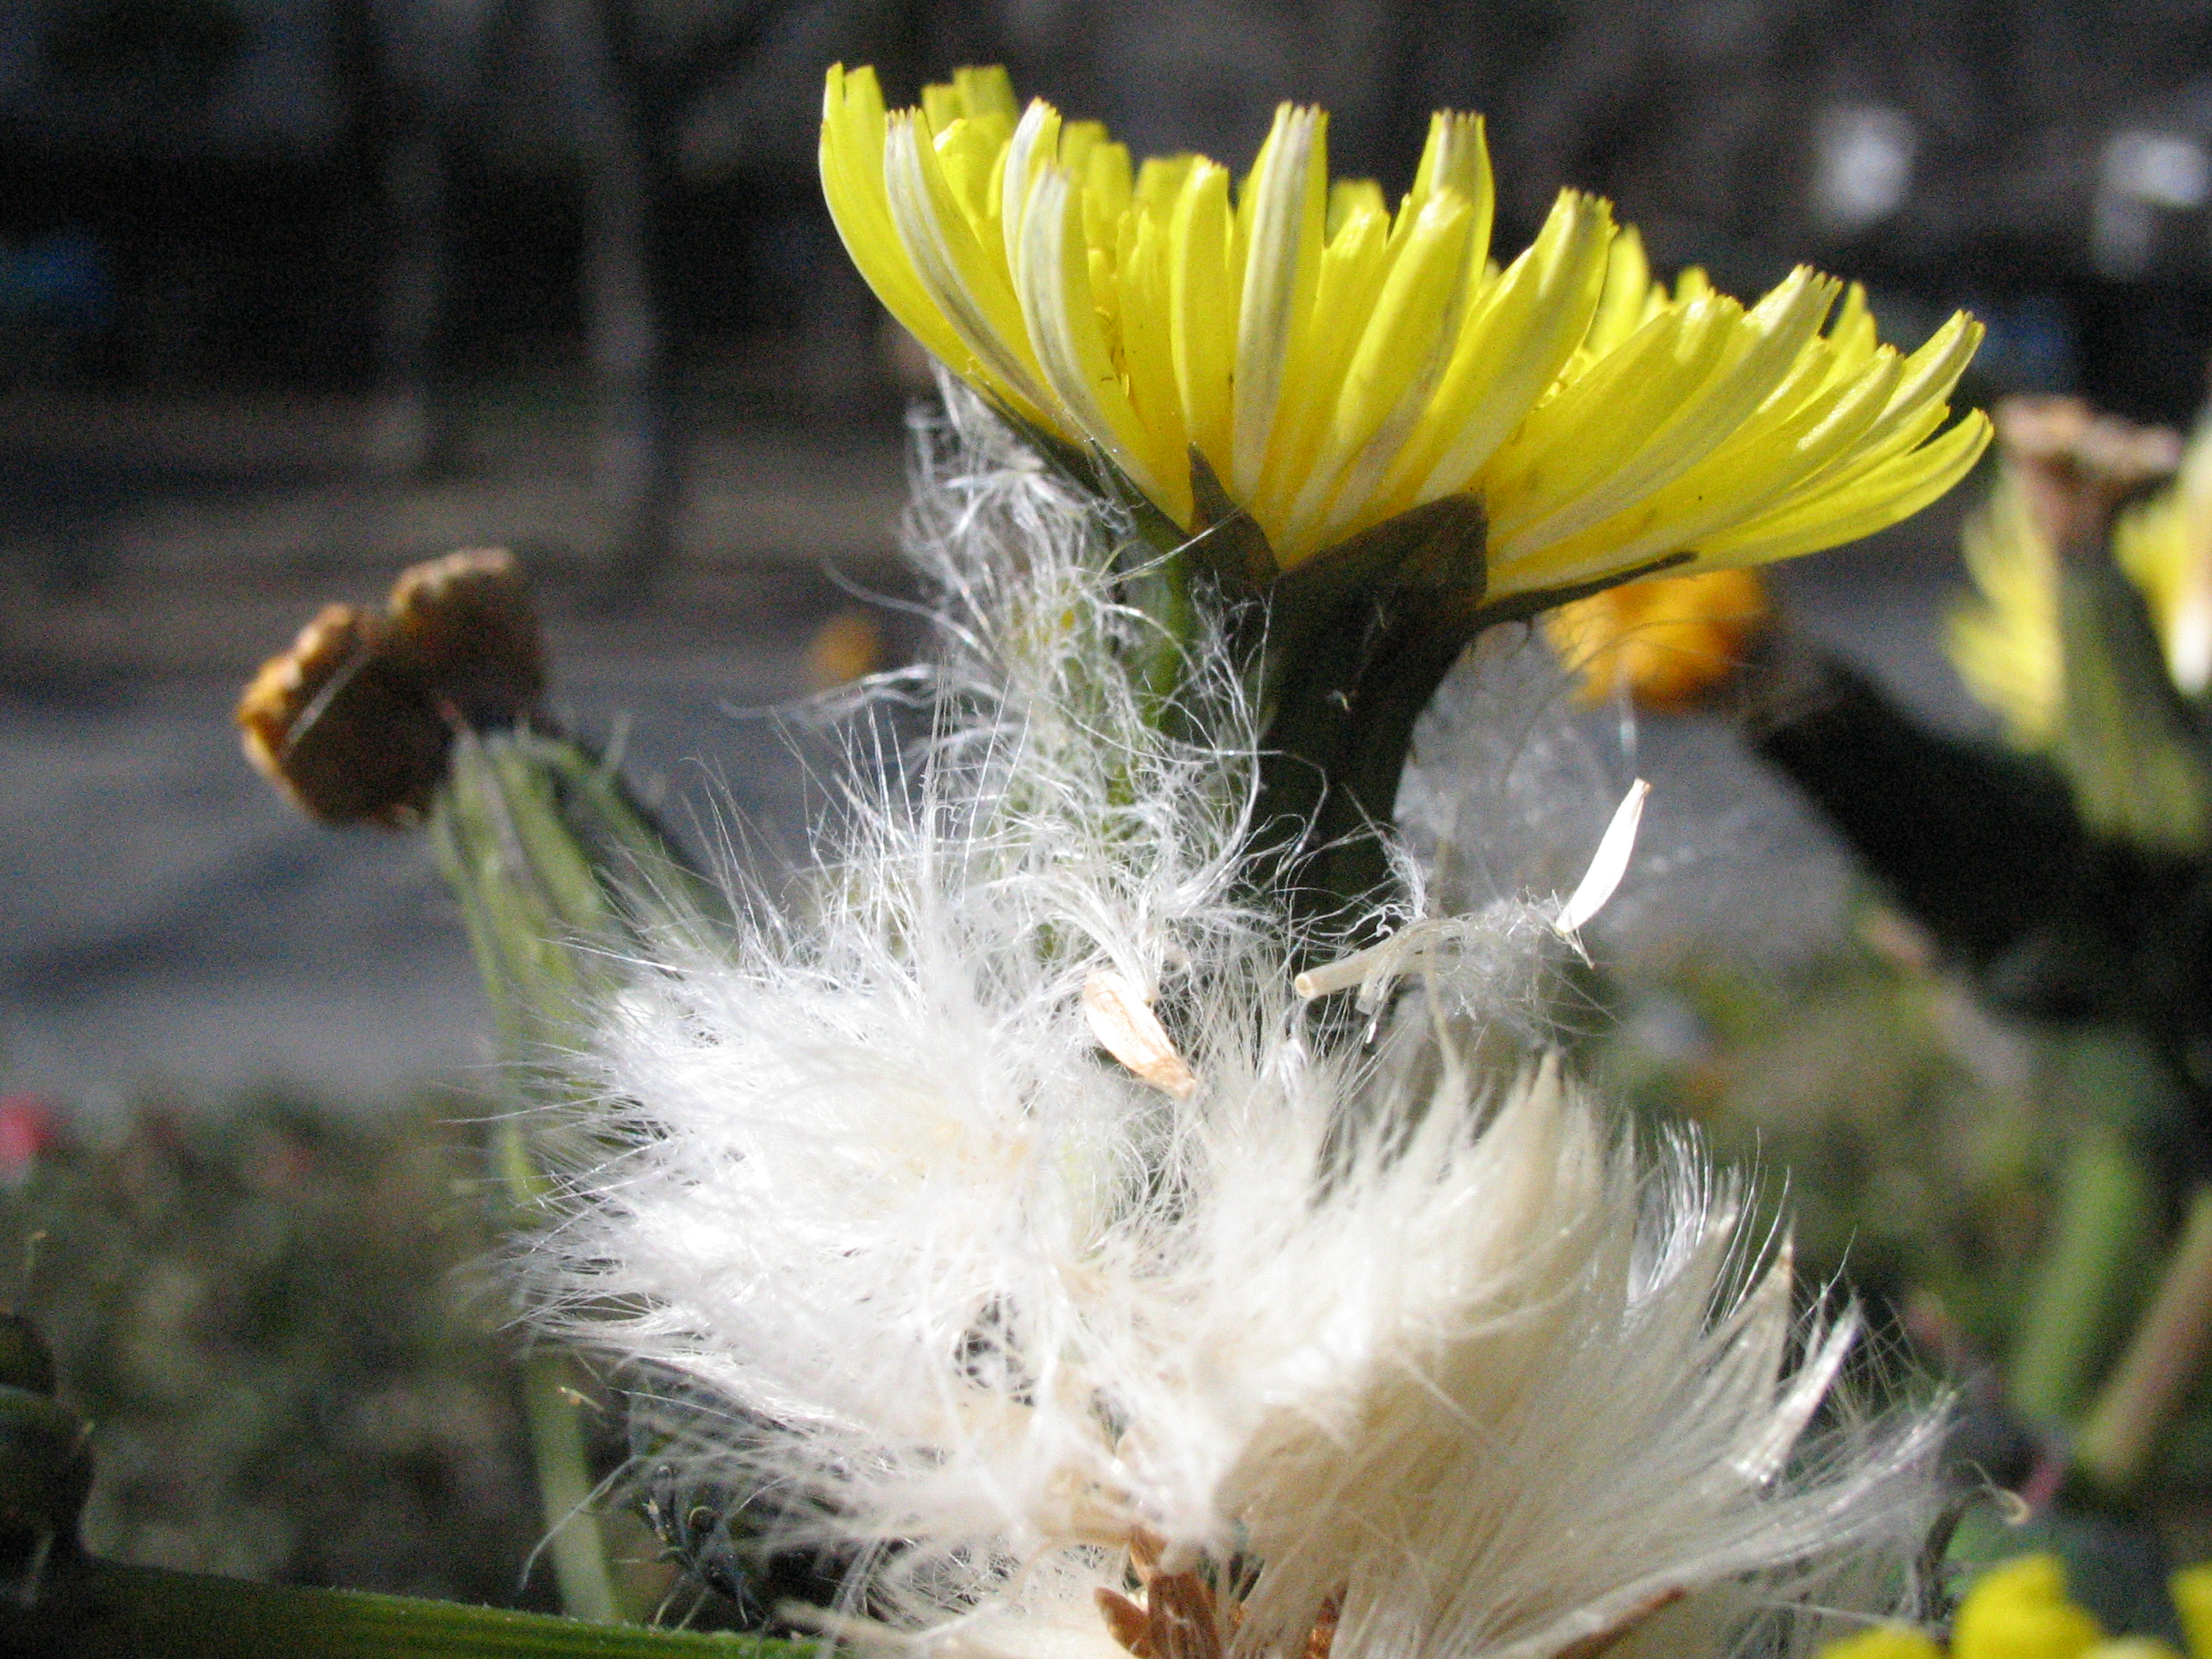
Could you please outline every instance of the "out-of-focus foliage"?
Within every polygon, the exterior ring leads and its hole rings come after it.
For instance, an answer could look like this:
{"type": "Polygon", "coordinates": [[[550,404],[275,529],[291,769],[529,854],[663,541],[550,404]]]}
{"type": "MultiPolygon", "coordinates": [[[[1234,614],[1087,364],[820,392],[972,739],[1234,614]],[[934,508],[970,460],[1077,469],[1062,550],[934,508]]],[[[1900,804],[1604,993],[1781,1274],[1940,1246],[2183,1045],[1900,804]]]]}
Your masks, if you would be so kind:
{"type": "MultiPolygon", "coordinates": [[[[1597,1063],[1642,1109],[1699,1126],[1725,1161],[1759,1171],[1765,1202],[1787,1205],[1808,1283],[1847,1273],[1852,1285],[1902,1306],[1931,1294],[1983,1354],[2001,1352],[2034,1244],[2045,1224],[2059,1145],[2034,1088],[2035,1056],[2027,1037],[1992,1023],[1955,981],[1902,966],[1881,949],[1855,944],[1785,981],[1708,967],[1635,992],[1595,1054],[1597,1063]]],[[[1884,913],[1870,912],[1866,927],[1881,941],[1901,926],[1884,913]]]]}
{"type": "Polygon", "coordinates": [[[93,1550],[121,1561],[512,1605],[550,1606],[549,1587],[523,1574],[541,1529],[498,1302],[470,1273],[492,1244],[471,1133],[441,1121],[476,1115],[454,1101],[359,1123],[276,1100],[200,1118],[141,1111],[112,1139],[50,1147],[0,1199],[0,1246],[17,1297],[56,1349],[63,1398],[94,1422],[97,1477],[84,1528],[93,1550]]]}
{"type": "MultiPolygon", "coordinates": [[[[1963,1391],[1967,1427],[1954,1452],[1999,1481],[2024,1474],[1996,1461],[2030,1449],[1985,1414],[2002,1367],[2018,1355],[2035,1265],[2058,1219],[2059,1189],[2069,1148],[2101,1109],[2096,1066],[2130,1063],[2114,1033],[2066,1036],[1994,1018],[1961,980],[1927,967],[1925,942],[1890,911],[1863,908],[1856,940],[1790,976],[1689,965],[1614,990],[1620,1018],[1593,1042],[1589,1059],[1647,1120],[1694,1124],[1727,1162],[1757,1172],[1759,1201],[1778,1218],[1787,1209],[1805,1283],[1838,1282],[1872,1302],[1878,1322],[1915,1349],[1899,1377],[1940,1376],[1963,1391]]],[[[2202,1383],[2162,1438],[2147,1509],[2176,1560],[2212,1556],[2212,1385],[2202,1383]]],[[[2017,1550],[2023,1535],[1992,1520],[1994,1553],[2017,1550]]],[[[2133,1302],[2108,1310],[2112,1344],[2125,1335],[2133,1302]]],[[[2148,1267],[2134,1276],[2145,1294],[2153,1276],[2148,1267]]]]}

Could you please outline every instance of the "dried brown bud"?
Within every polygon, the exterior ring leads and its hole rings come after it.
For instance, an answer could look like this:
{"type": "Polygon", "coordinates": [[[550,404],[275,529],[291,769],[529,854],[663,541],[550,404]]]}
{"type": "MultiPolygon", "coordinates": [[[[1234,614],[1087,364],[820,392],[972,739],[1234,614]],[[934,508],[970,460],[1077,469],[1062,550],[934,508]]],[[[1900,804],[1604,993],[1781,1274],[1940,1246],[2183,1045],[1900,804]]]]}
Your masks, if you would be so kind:
{"type": "Polygon", "coordinates": [[[263,665],[242,696],[235,714],[247,757],[301,811],[324,822],[405,825],[420,818],[441,777],[454,725],[493,726],[524,716],[543,688],[543,663],[536,621],[515,562],[505,551],[471,550],[418,564],[401,574],[382,618],[340,604],[325,607],[286,651],[263,665]]]}
{"type": "Polygon", "coordinates": [[[846,609],[830,617],[816,632],[806,650],[806,670],[809,681],[816,690],[830,691],[860,679],[877,670],[884,651],[881,632],[872,619],[861,611],[846,609]]]}
{"type": "Polygon", "coordinates": [[[424,696],[418,678],[384,653],[379,623],[348,605],[326,605],[286,652],[265,663],[244,692],[235,714],[248,758],[308,816],[333,823],[368,820],[398,826],[418,817],[443,769],[448,732],[424,696]]]}
{"type": "Polygon", "coordinates": [[[511,553],[502,550],[465,550],[410,567],[396,581],[388,603],[388,648],[406,657],[435,696],[453,705],[466,725],[481,726],[509,723],[533,705],[544,690],[544,675],[539,628],[522,575],[511,553]]]}

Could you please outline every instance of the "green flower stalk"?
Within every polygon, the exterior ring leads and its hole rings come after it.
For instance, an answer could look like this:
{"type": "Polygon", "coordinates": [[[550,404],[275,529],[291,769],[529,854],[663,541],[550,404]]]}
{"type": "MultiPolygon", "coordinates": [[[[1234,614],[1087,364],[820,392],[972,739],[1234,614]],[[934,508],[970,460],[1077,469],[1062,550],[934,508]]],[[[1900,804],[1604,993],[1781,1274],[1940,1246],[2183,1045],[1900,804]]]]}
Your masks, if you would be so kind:
{"type": "MultiPolygon", "coordinates": [[[[708,910],[710,895],[605,763],[568,739],[533,729],[529,719],[544,679],[537,627],[518,568],[504,552],[465,552],[410,568],[381,614],[331,605],[249,685],[238,712],[248,755],[295,803],[325,822],[421,824],[459,902],[500,1036],[509,1107],[493,1131],[493,1162],[510,1231],[525,1232],[547,1224],[546,1136],[589,1136],[588,1114],[562,1111],[562,1086],[542,1069],[547,1054],[576,1041],[579,1014],[616,985],[609,955],[635,943],[641,897],[655,888],[694,915],[708,910]]],[[[597,1517],[574,1360],[540,1348],[520,1358],[521,1387],[550,1539],[548,1547],[565,1607],[583,1619],[614,1620],[621,1609],[597,1517]]]]}

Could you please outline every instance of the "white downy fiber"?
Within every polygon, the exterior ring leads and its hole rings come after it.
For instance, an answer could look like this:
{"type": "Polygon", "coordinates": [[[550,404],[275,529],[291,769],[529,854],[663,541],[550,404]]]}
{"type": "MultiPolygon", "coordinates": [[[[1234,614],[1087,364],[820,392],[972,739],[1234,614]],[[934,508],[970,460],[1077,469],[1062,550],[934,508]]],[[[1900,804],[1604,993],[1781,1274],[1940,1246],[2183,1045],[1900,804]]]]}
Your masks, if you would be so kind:
{"type": "MultiPolygon", "coordinates": [[[[1642,1150],[1547,1059],[1492,1098],[1459,1058],[1494,986],[1454,982],[1461,953],[1430,951],[1374,1031],[1330,1035],[1294,994],[1286,924],[1238,886],[1255,759],[1249,719],[1226,668],[1193,694],[1185,738],[1162,737],[1128,672],[1147,625],[1112,599],[1110,526],[958,393],[947,424],[926,430],[910,540],[945,594],[934,738],[890,785],[856,792],[804,915],[756,907],[736,939],[676,935],[600,1024],[581,1070],[604,1103],[605,1160],[573,1172],[568,1218],[530,1252],[548,1326],[684,1376],[728,1406],[728,1436],[706,1453],[717,1479],[751,1492],[775,1542],[841,1548],[858,1563],[830,1626],[856,1640],[1003,1656],[1119,1655],[1094,1593],[1125,1589],[1132,1537],[1158,1541],[1162,1571],[1198,1571],[1243,1608],[1205,1638],[1237,1655],[1304,1656],[1333,1620],[1337,1659],[1534,1659],[1594,1654],[1791,1651],[1812,1607],[1875,1607],[1925,1517],[1929,1422],[1808,1429],[1834,1382],[1854,1327],[1793,1314],[1787,1251],[1744,1236],[1741,1194],[1679,1141],[1642,1150]],[[1188,1076],[1152,1087],[1100,1049],[1100,1008],[1172,1046],[1188,1076]]],[[[1500,927],[1557,909],[1540,895],[1500,927]]]]}

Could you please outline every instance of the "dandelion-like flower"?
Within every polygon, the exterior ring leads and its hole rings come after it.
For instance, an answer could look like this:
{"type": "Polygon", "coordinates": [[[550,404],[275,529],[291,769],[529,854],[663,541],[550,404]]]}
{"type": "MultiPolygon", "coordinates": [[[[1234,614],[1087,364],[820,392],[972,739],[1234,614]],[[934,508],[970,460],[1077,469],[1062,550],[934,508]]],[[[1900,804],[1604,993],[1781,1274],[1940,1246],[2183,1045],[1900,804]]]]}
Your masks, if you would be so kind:
{"type": "Polygon", "coordinates": [[[1373,182],[1328,180],[1324,113],[1285,104],[1241,188],[1224,167],[1196,155],[1132,162],[1097,123],[1067,122],[1042,100],[1020,110],[1002,70],[964,70],[914,109],[887,112],[872,70],[829,73],[820,150],[825,195],[853,258],[893,314],[956,373],[1046,441],[1094,458],[1186,533],[1239,509],[1261,531],[1276,568],[1291,568],[1420,506],[1457,496],[1478,504],[1485,529],[1474,586],[1486,602],[1601,583],[1671,558],[1710,566],[1757,564],[1840,544],[1909,516],[1963,477],[1988,437],[1978,413],[1944,428],[1949,396],[1982,331],[1957,314],[1910,356],[1880,343],[1860,290],[1802,268],[1748,308],[1687,271],[1672,288],[1653,282],[1638,240],[1595,198],[1565,191],[1530,247],[1502,266],[1492,256],[1493,185],[1480,117],[1437,114],[1413,183],[1394,212],[1373,182]]]}
{"type": "Polygon", "coordinates": [[[1864,1605],[1923,1522],[1929,1421],[1815,1430],[1854,1327],[1795,1312],[1788,1254],[1747,1231],[1743,1194],[1679,1141],[1641,1147],[1547,1060],[1501,1086],[1471,1063],[1474,1036],[1502,1011],[1498,955],[1557,956],[1625,862],[1630,805],[1577,895],[1524,894],[1350,963],[1373,1039],[1332,1035],[1304,1014],[1292,967],[1316,946],[1247,882],[1259,743],[1240,680],[1201,640],[1178,720],[1159,721],[1127,637],[1146,625],[1115,599],[1097,506],[985,429],[981,445],[939,451],[916,502],[916,540],[945,595],[939,724],[919,771],[857,797],[807,906],[755,909],[735,943],[675,933],[603,1020],[583,1071],[598,1087],[591,1144],[616,1150],[569,1171],[568,1219],[530,1251],[547,1321],[671,1376],[708,1405],[696,1443],[667,1453],[740,1495],[767,1543],[851,1563],[840,1604],[811,1616],[855,1644],[958,1655],[1529,1659],[1786,1650],[1815,1606],[1864,1605]]]}

